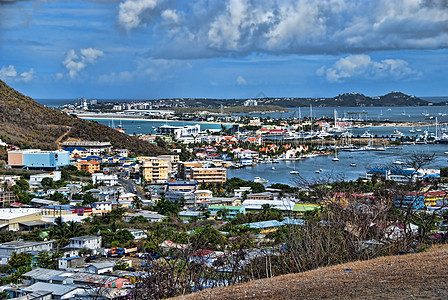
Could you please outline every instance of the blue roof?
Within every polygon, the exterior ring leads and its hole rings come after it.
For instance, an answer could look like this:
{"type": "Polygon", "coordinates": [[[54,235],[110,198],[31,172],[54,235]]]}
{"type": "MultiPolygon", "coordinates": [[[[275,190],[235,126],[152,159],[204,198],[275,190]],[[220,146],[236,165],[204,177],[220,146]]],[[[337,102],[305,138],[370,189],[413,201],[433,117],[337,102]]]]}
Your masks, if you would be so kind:
{"type": "Polygon", "coordinates": [[[74,256],[76,257],[72,257],[60,258],[60,260],[70,260],[83,258],[79,256],[74,256]]]}
{"type": "Polygon", "coordinates": [[[270,221],[265,221],[257,222],[242,224],[242,226],[249,226],[250,228],[261,229],[275,227],[279,227],[283,225],[282,222],[275,220],[268,220],[270,221]]]}
{"type": "Polygon", "coordinates": [[[102,159],[102,157],[98,156],[89,156],[85,159],[89,160],[90,158],[90,160],[95,159],[102,159]]]}
{"type": "Polygon", "coordinates": [[[84,148],[80,147],[66,147],[68,148],[63,148],[63,150],[70,152],[70,153],[74,151],[74,150],[83,151],[88,151],[84,148]]]}
{"type": "Polygon", "coordinates": [[[281,222],[283,226],[284,225],[297,225],[301,226],[305,225],[305,220],[300,219],[296,219],[287,217],[281,222]]]}

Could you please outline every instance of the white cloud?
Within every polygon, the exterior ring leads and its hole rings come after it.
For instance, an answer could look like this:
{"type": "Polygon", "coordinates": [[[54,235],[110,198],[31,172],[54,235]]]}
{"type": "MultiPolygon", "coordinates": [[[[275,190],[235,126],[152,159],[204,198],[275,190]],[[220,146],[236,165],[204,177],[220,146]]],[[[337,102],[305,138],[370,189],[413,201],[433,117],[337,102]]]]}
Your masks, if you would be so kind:
{"type": "Polygon", "coordinates": [[[236,80],[238,85],[247,85],[247,82],[245,78],[241,76],[238,76],[236,80]]]}
{"type": "Polygon", "coordinates": [[[7,81],[14,82],[27,82],[31,81],[34,77],[35,72],[33,68],[32,68],[28,71],[23,72],[19,74],[18,73],[14,65],[10,65],[8,66],[3,66],[0,70],[0,79],[7,81]]]}
{"type": "Polygon", "coordinates": [[[69,78],[75,78],[80,71],[87,67],[87,65],[96,63],[97,59],[103,55],[103,51],[97,49],[91,48],[84,49],[80,49],[79,54],[77,54],[75,50],[72,49],[68,51],[66,57],[62,63],[68,71],[69,78]]]}
{"type": "Polygon", "coordinates": [[[240,55],[257,52],[273,54],[291,53],[296,54],[322,54],[361,53],[366,51],[406,49],[440,49],[448,47],[448,6],[441,0],[379,0],[375,1],[331,0],[228,0],[219,1],[199,0],[190,1],[169,0],[123,0],[119,9],[118,19],[121,26],[128,31],[141,26],[148,26],[148,34],[156,38],[163,37],[148,55],[164,58],[170,57],[183,58],[240,55]],[[176,26],[176,30],[165,26],[167,23],[176,26]]]}
{"type": "Polygon", "coordinates": [[[320,76],[325,76],[326,80],[330,82],[340,82],[350,78],[359,78],[378,79],[383,78],[402,79],[406,79],[412,76],[418,77],[422,74],[412,69],[411,69],[406,61],[399,59],[387,59],[379,61],[373,61],[369,55],[350,55],[346,57],[341,58],[330,67],[323,66],[316,71],[316,74],[320,76]]]}
{"type": "Polygon", "coordinates": [[[158,2],[157,0],[125,0],[124,2],[120,3],[119,7],[119,11],[118,20],[121,26],[122,26],[128,31],[139,26],[143,24],[144,20],[144,13],[148,10],[154,9],[157,6],[158,2]]]}

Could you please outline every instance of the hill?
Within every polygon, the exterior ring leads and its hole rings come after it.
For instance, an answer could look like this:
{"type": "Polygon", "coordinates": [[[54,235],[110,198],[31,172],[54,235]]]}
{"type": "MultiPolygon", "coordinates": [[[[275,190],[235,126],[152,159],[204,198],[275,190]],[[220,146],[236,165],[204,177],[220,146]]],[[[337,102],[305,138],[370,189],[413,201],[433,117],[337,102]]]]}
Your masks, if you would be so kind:
{"type": "Polygon", "coordinates": [[[42,105],[15,90],[0,80],[0,137],[4,142],[18,146],[22,148],[38,148],[48,150],[53,150],[58,148],[58,143],[68,139],[96,141],[109,141],[114,147],[121,148],[126,148],[135,154],[154,155],[165,153],[165,150],[147,142],[120,132],[111,128],[93,121],[82,120],[73,115],[68,115],[51,108],[42,105]]]}
{"type": "Polygon", "coordinates": [[[424,299],[446,299],[448,295],[447,281],[448,277],[448,266],[445,262],[448,258],[448,245],[436,247],[422,253],[394,256],[382,257],[366,261],[358,261],[314,270],[302,273],[285,275],[267,279],[253,281],[229,287],[206,290],[177,298],[190,300],[215,299],[321,299],[405,299],[413,298],[424,299]]]}

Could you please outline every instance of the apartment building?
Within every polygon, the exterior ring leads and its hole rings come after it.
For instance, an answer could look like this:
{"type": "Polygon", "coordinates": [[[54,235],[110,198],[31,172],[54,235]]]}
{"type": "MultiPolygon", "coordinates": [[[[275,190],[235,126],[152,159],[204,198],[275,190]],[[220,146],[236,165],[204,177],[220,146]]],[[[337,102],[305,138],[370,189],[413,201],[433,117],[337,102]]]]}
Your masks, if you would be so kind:
{"type": "Polygon", "coordinates": [[[224,168],[192,168],[191,171],[191,179],[194,180],[198,181],[200,183],[224,183],[226,180],[226,171],[228,171],[224,168]]]}
{"type": "Polygon", "coordinates": [[[192,168],[202,168],[203,166],[201,162],[179,162],[178,165],[178,177],[183,179],[186,180],[187,180],[191,179],[191,172],[192,168]]]}
{"type": "Polygon", "coordinates": [[[157,157],[148,157],[147,159],[143,161],[142,168],[142,173],[144,180],[149,181],[147,182],[160,181],[164,181],[168,179],[168,167],[169,163],[167,161],[158,159],[157,157]]]}

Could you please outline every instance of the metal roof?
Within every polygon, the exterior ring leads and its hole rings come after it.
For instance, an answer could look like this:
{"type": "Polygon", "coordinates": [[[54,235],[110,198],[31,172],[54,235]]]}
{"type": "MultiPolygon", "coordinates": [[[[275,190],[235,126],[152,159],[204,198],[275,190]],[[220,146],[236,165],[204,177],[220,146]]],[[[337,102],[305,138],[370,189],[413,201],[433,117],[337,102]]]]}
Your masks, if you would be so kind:
{"type": "Polygon", "coordinates": [[[30,286],[23,288],[24,291],[33,293],[36,292],[42,293],[43,292],[50,292],[54,295],[58,296],[62,296],[78,288],[81,288],[77,285],[57,284],[42,282],[38,282],[30,286]]]}

